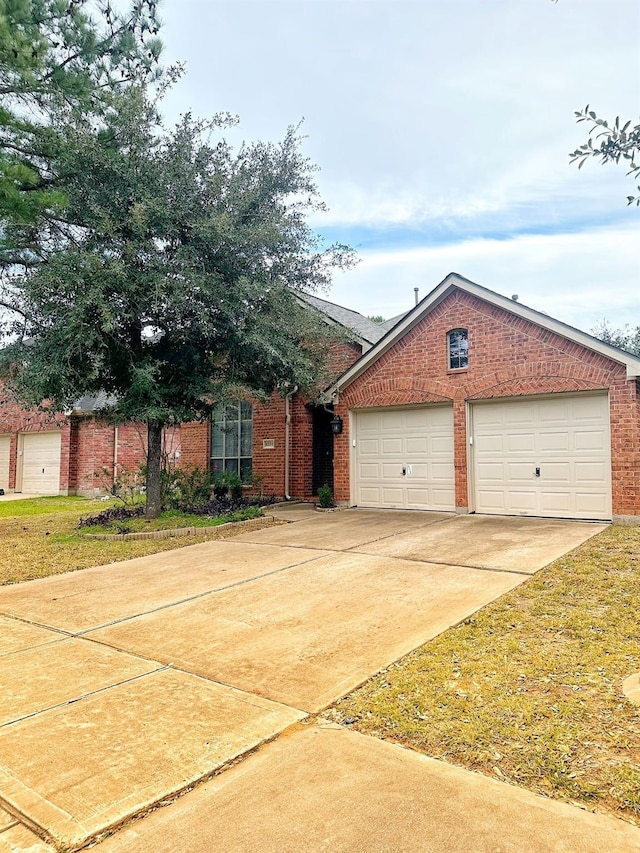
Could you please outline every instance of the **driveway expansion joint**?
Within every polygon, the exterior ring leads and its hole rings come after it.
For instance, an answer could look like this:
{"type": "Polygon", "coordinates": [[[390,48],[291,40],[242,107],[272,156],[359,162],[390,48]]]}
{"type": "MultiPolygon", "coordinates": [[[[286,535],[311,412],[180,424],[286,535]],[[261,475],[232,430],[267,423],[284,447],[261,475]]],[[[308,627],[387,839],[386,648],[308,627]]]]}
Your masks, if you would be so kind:
{"type": "MultiPolygon", "coordinates": [[[[324,549],[323,553],[317,556],[255,576],[238,580],[231,583],[208,590],[158,606],[147,611],[143,611],[125,616],[69,635],[73,637],[90,639],[87,635],[93,632],[142,617],[146,616],[201,599],[238,587],[256,582],[264,578],[270,577],[314,562],[325,556],[328,549],[324,549]]],[[[304,550],[315,550],[308,548],[304,550]]]]}

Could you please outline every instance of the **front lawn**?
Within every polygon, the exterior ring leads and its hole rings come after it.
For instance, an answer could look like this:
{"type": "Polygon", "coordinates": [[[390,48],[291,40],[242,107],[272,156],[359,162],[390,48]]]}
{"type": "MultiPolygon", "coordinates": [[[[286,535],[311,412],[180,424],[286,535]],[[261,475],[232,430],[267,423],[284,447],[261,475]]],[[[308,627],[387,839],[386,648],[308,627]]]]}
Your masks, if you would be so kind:
{"type": "MultiPolygon", "coordinates": [[[[242,526],[228,527],[177,538],[137,541],[106,541],[89,538],[76,528],[79,518],[96,514],[113,504],[79,497],[51,497],[0,502],[0,585],[89,567],[173,549],[208,540],[235,536],[244,531],[242,526]]],[[[212,519],[198,516],[198,521],[180,519],[175,514],[157,523],[172,526],[195,526],[216,524],[212,519]]],[[[255,520],[258,525],[271,526],[274,522],[266,517],[262,522],[255,520]]],[[[142,529],[149,529],[143,518],[140,522],[142,529]]]]}
{"type": "Polygon", "coordinates": [[[640,823],[640,707],[632,705],[621,693],[621,681],[640,670],[640,528],[611,527],[458,626],[445,632],[364,685],[327,712],[333,718],[369,734],[396,742],[427,754],[545,794],[640,823]]]}

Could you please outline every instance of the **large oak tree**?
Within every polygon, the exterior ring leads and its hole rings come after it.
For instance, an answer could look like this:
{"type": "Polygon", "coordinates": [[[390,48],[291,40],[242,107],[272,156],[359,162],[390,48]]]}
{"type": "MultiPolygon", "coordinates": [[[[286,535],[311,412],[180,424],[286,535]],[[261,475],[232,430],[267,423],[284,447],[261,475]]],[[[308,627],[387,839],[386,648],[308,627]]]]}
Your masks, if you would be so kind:
{"type": "Polygon", "coordinates": [[[160,513],[161,433],[166,425],[207,417],[217,400],[291,391],[296,385],[311,392],[326,381],[327,326],[295,297],[328,284],[331,268],[351,262],[350,252],[343,246],[324,248],[305,220],[309,212],[321,206],[314,181],[314,168],[301,152],[298,131],[291,127],[279,144],[255,142],[234,151],[224,140],[225,115],[204,123],[186,115],[174,129],[164,129],[145,84],[114,92],[99,121],[51,120],[60,145],[53,162],[66,203],[56,218],[56,232],[46,231],[47,246],[14,278],[8,303],[14,310],[7,330],[11,340],[1,356],[11,369],[9,381],[21,400],[34,405],[46,397],[55,409],[64,410],[80,395],[105,391],[112,401],[102,414],[115,422],[143,420],[148,426],[147,513],[150,518],[160,513]]]}

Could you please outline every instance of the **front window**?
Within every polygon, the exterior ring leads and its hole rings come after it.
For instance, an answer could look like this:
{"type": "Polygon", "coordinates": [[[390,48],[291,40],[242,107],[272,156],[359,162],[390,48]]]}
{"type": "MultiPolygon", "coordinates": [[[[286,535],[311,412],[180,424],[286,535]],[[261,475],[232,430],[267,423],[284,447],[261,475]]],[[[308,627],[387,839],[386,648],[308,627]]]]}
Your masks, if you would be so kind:
{"type": "Polygon", "coordinates": [[[456,329],[448,332],[448,343],[449,369],[454,370],[468,367],[468,334],[466,329],[456,329]]]}
{"type": "Polygon", "coordinates": [[[243,483],[250,483],[252,470],[253,424],[253,412],[251,403],[243,402],[228,404],[219,404],[213,412],[211,430],[211,473],[227,472],[238,474],[243,483]]]}

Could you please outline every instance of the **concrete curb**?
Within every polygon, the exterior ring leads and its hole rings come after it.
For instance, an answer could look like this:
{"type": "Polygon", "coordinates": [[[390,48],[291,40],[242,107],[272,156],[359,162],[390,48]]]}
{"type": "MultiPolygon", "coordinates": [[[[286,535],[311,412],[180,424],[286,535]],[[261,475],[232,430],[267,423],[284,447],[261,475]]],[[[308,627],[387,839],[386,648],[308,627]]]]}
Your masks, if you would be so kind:
{"type": "Polygon", "coordinates": [[[207,534],[232,527],[242,526],[247,528],[260,527],[265,520],[277,521],[276,517],[263,516],[259,518],[228,522],[216,525],[197,527],[172,528],[164,530],[119,534],[83,534],[84,537],[104,541],[132,541],[177,538],[188,536],[207,534]]]}

